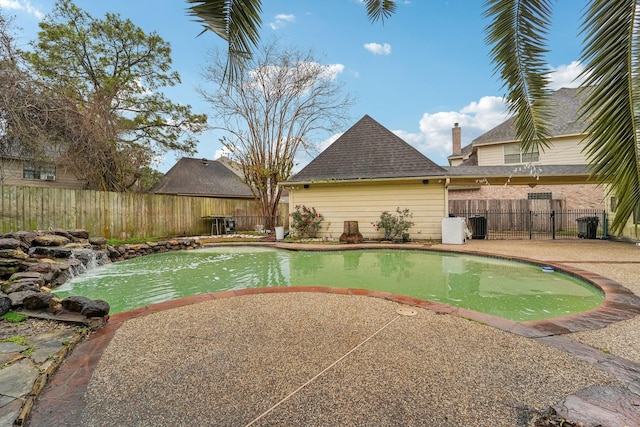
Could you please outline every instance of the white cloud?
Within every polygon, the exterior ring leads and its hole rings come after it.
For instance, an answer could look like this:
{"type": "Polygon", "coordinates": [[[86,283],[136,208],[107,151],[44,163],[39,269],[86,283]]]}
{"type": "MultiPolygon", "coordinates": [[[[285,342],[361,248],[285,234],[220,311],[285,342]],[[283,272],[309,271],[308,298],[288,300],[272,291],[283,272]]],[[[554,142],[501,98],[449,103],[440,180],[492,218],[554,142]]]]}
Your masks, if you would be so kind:
{"type": "Polygon", "coordinates": [[[292,14],[279,14],[274,17],[274,21],[269,23],[270,26],[272,30],[276,30],[281,28],[285,26],[287,22],[294,22],[296,17],[292,14]]]}
{"type": "Polygon", "coordinates": [[[580,75],[584,70],[584,65],[579,61],[574,61],[567,65],[561,65],[555,68],[551,66],[550,83],[551,89],[556,90],[565,87],[577,87],[584,82],[584,77],[580,75]]]}
{"type": "Polygon", "coordinates": [[[374,43],[368,43],[364,45],[365,49],[377,55],[387,55],[391,54],[391,45],[386,43],[382,44],[374,43]]]}
{"type": "Polygon", "coordinates": [[[456,122],[462,129],[462,146],[468,145],[474,139],[507,119],[507,111],[506,106],[502,98],[493,96],[485,96],[478,101],[474,101],[457,111],[446,111],[434,113],[424,113],[419,122],[419,133],[413,133],[400,130],[393,132],[398,136],[416,148],[432,160],[441,165],[447,165],[446,158],[451,154],[452,146],[452,134],[451,130],[456,122]]]}
{"type": "Polygon", "coordinates": [[[4,9],[17,10],[24,11],[40,20],[46,15],[42,12],[31,4],[28,0],[0,0],[0,9],[4,9]]]}
{"type": "Polygon", "coordinates": [[[223,148],[216,150],[214,154],[213,160],[216,160],[222,158],[220,157],[225,157],[230,158],[231,156],[231,152],[228,148],[224,147],[223,148]]]}

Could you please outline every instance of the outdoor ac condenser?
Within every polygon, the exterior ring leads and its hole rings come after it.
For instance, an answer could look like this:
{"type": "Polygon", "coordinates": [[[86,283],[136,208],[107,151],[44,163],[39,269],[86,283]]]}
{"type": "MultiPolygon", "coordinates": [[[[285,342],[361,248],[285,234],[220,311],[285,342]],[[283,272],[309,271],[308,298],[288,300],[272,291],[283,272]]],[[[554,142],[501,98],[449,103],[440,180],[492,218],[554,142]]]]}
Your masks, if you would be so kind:
{"type": "Polygon", "coordinates": [[[464,244],[466,241],[466,237],[465,233],[466,229],[466,219],[457,217],[451,217],[447,218],[442,218],[442,244],[464,244]]]}

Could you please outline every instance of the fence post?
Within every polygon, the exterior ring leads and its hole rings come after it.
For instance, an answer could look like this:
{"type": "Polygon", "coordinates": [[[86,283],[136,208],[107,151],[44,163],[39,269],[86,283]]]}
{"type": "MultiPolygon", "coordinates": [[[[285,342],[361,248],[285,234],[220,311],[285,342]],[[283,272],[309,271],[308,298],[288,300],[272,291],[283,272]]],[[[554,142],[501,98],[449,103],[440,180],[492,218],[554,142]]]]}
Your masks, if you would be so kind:
{"type": "Polygon", "coordinates": [[[529,220],[528,225],[529,231],[529,235],[530,241],[532,238],[533,220],[533,211],[530,210],[529,213],[529,220]]]}
{"type": "Polygon", "coordinates": [[[556,238],[556,233],[555,214],[555,210],[552,210],[551,214],[552,226],[552,239],[555,240],[556,238]]]}
{"type": "Polygon", "coordinates": [[[607,230],[608,223],[607,222],[607,214],[606,210],[603,210],[603,234],[602,239],[608,239],[607,230]]]}

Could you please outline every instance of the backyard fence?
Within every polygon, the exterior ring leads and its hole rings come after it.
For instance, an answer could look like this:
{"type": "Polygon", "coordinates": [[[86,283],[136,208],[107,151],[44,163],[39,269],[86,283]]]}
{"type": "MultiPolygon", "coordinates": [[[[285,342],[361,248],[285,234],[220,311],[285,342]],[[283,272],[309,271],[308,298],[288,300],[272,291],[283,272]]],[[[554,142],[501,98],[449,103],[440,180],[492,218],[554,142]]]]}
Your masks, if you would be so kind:
{"type": "MultiPolygon", "coordinates": [[[[122,239],[135,238],[203,235],[211,233],[211,223],[206,217],[215,216],[237,218],[235,230],[240,231],[254,228],[261,219],[259,207],[253,200],[231,199],[132,193],[123,193],[39,187],[28,187],[0,185],[0,235],[21,230],[45,230],[50,228],[85,229],[93,236],[122,239]]],[[[278,223],[287,226],[288,222],[288,203],[280,203],[278,223]]]]}
{"type": "Polygon", "coordinates": [[[498,211],[450,211],[450,216],[466,218],[474,239],[574,239],[583,238],[588,239],[607,238],[607,217],[605,211],[589,210],[529,211],[498,211]]]}

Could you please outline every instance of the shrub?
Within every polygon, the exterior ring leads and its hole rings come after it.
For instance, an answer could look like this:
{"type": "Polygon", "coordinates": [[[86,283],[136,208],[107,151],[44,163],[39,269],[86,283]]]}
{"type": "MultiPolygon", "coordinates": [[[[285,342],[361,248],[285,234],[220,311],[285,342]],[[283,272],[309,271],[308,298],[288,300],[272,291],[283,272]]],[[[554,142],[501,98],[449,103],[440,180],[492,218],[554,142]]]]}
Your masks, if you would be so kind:
{"type": "Polygon", "coordinates": [[[382,212],[378,221],[372,224],[376,230],[384,229],[384,240],[393,240],[399,237],[404,241],[410,240],[409,239],[408,229],[415,224],[410,219],[414,215],[406,208],[401,210],[398,206],[395,214],[390,213],[387,211],[382,212]]]}
{"type": "Polygon", "coordinates": [[[296,205],[294,212],[290,214],[291,218],[291,222],[290,226],[293,234],[297,237],[307,237],[314,238],[321,227],[321,224],[324,219],[323,215],[317,212],[314,207],[308,208],[303,205],[296,205]]]}

